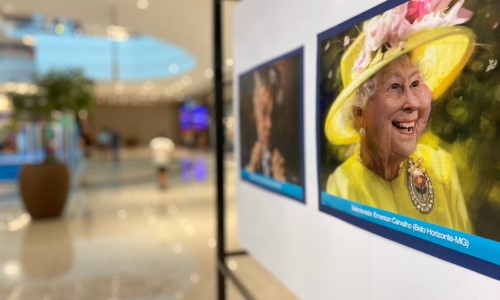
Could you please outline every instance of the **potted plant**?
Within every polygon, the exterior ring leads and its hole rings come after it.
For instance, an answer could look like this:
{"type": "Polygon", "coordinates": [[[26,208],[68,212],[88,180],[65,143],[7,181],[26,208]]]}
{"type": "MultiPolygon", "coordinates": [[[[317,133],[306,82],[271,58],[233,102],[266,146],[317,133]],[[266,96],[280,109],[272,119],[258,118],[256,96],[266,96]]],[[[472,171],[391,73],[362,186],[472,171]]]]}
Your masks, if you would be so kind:
{"type": "Polygon", "coordinates": [[[67,164],[56,157],[53,124],[55,116],[70,112],[75,116],[82,109],[88,110],[92,107],[94,100],[93,82],[84,76],[81,70],[72,69],[52,71],[36,78],[34,82],[37,87],[37,91],[31,94],[23,93],[9,93],[14,109],[14,122],[32,122],[41,126],[41,147],[43,151],[43,162],[36,164],[26,164],[22,166],[19,178],[20,193],[26,209],[33,219],[51,218],[61,216],[66,202],[70,184],[70,174],[67,164]]]}

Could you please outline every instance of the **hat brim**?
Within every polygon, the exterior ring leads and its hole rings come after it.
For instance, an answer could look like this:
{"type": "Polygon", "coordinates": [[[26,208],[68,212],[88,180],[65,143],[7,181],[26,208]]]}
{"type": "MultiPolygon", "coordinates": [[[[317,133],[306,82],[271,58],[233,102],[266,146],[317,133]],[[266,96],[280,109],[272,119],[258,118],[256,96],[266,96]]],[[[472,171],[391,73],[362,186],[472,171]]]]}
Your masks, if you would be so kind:
{"type": "Polygon", "coordinates": [[[413,34],[407,39],[402,48],[394,47],[385,52],[381,59],[373,62],[355,78],[349,82],[350,71],[353,67],[354,62],[362,48],[365,34],[361,34],[343,55],[341,65],[341,73],[343,77],[344,88],[339,94],[328,111],[325,123],[325,133],[328,140],[332,143],[338,145],[350,144],[359,141],[359,136],[346,114],[352,113],[352,109],[348,103],[351,97],[362,84],[391,62],[400,57],[407,54],[423,75],[425,82],[432,92],[434,100],[438,99],[448,88],[460,73],[472,54],[474,48],[475,36],[471,29],[461,26],[452,26],[422,30],[413,34]]]}

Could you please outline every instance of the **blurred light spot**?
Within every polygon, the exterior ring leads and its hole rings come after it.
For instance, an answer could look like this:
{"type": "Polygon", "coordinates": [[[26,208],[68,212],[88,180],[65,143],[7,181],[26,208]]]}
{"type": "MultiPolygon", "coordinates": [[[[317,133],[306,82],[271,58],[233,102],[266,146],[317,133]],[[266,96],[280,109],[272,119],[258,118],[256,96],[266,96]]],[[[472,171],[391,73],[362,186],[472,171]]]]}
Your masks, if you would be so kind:
{"type": "Polygon", "coordinates": [[[137,7],[142,10],[144,10],[148,8],[149,6],[149,1],[147,0],[138,0],[137,3],[137,7]]]}
{"type": "Polygon", "coordinates": [[[25,44],[27,46],[33,47],[36,43],[36,41],[34,37],[30,35],[25,35],[22,39],[23,44],[25,44]]]}
{"type": "Polygon", "coordinates": [[[182,81],[184,85],[190,85],[192,82],[193,81],[191,76],[187,75],[185,75],[184,77],[183,75],[182,81]]]}
{"type": "Polygon", "coordinates": [[[128,214],[126,210],[122,209],[120,209],[117,214],[118,218],[121,220],[123,220],[127,218],[128,214]]]}
{"type": "Polygon", "coordinates": [[[85,110],[82,109],[78,111],[78,117],[81,119],[86,119],[88,116],[88,112],[85,110]]]}
{"type": "Polygon", "coordinates": [[[29,214],[25,213],[24,213],[20,215],[20,216],[8,219],[7,223],[7,227],[8,231],[15,231],[19,230],[23,228],[28,224],[30,223],[31,218],[29,214]]]}
{"type": "Polygon", "coordinates": [[[190,226],[186,226],[185,230],[186,234],[191,236],[192,235],[196,232],[196,228],[194,226],[188,225],[190,226]]]}
{"type": "Polygon", "coordinates": [[[184,292],[180,291],[176,292],[174,296],[176,300],[179,300],[184,299],[184,292]]]}
{"type": "Polygon", "coordinates": [[[214,71],[212,69],[208,68],[204,71],[204,76],[208,79],[209,79],[213,78],[214,74],[214,71]]]}
{"type": "Polygon", "coordinates": [[[190,275],[190,281],[193,283],[198,283],[200,279],[200,276],[196,273],[194,273],[190,275]]]}
{"type": "Polygon", "coordinates": [[[17,261],[8,261],[3,264],[4,273],[9,277],[18,277],[20,273],[20,267],[17,261]]]}
{"type": "Polygon", "coordinates": [[[233,260],[229,260],[227,266],[228,264],[228,268],[233,271],[234,271],[238,268],[238,264],[237,262],[233,260]]]}
{"type": "Polygon", "coordinates": [[[13,107],[12,108],[12,103],[8,97],[2,94],[0,94],[0,112],[11,112],[13,107]]]}
{"type": "Polygon", "coordinates": [[[65,30],[65,26],[62,24],[57,24],[55,27],[55,33],[59,35],[62,35],[63,34],[65,30]]]}
{"type": "Polygon", "coordinates": [[[129,40],[130,36],[127,29],[126,28],[121,26],[109,25],[107,28],[107,32],[108,40],[118,42],[123,42],[129,40]]]}
{"type": "Polygon", "coordinates": [[[227,58],[226,61],[225,60],[227,66],[233,66],[234,62],[232,58],[227,58]]]}
{"type": "Polygon", "coordinates": [[[212,238],[210,238],[207,242],[208,247],[211,248],[215,248],[217,244],[217,243],[216,239],[212,238]]]}
{"type": "Polygon", "coordinates": [[[179,65],[178,65],[174,63],[170,63],[168,67],[168,71],[172,74],[177,74],[179,71],[179,65]]]}
{"type": "Polygon", "coordinates": [[[330,47],[330,41],[329,41],[325,44],[324,49],[324,51],[327,51],[330,47]]]}
{"type": "Polygon", "coordinates": [[[181,245],[177,244],[173,246],[172,249],[172,250],[174,254],[178,254],[182,253],[183,249],[183,247],[181,245]]]}

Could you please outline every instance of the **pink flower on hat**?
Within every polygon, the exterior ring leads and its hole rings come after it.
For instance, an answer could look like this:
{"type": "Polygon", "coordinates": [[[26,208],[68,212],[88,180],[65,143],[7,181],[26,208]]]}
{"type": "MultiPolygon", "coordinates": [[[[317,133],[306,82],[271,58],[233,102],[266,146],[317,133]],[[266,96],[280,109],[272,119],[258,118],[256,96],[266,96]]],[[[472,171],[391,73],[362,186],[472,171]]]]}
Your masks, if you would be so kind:
{"type": "Polygon", "coordinates": [[[453,7],[446,12],[451,0],[411,0],[365,22],[363,26],[363,31],[365,32],[364,47],[354,63],[352,75],[356,76],[370,64],[373,52],[377,51],[382,47],[390,48],[403,42],[413,33],[425,29],[456,25],[468,22],[474,13],[462,7],[465,0],[458,0],[453,7]]]}
{"type": "Polygon", "coordinates": [[[418,0],[414,1],[410,1],[408,4],[408,9],[406,17],[407,18],[409,22],[413,23],[417,20],[419,20],[425,15],[430,12],[432,8],[432,3],[431,5],[430,1],[423,0],[421,1],[418,0]]]}

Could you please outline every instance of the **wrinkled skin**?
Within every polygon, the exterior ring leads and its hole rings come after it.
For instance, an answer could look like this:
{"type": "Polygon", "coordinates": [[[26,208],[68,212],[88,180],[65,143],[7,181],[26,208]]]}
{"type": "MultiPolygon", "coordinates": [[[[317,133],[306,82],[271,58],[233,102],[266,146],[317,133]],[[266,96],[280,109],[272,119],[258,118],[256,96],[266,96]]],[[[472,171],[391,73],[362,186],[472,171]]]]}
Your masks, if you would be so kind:
{"type": "Polygon", "coordinates": [[[411,155],[416,149],[418,141],[425,130],[430,116],[432,96],[430,89],[424,83],[420,72],[407,56],[402,56],[389,64],[376,75],[377,84],[376,93],[372,95],[363,109],[355,108],[354,115],[358,126],[365,128],[366,134],[361,137],[361,157],[365,165],[374,172],[385,179],[390,181],[397,177],[400,163],[411,155]]]}

